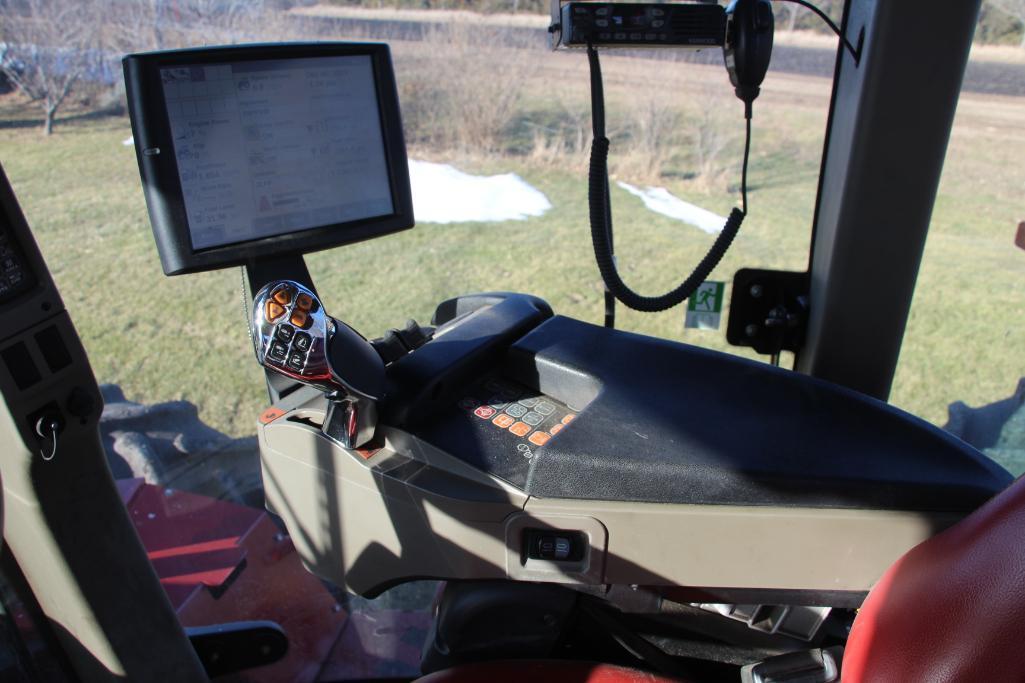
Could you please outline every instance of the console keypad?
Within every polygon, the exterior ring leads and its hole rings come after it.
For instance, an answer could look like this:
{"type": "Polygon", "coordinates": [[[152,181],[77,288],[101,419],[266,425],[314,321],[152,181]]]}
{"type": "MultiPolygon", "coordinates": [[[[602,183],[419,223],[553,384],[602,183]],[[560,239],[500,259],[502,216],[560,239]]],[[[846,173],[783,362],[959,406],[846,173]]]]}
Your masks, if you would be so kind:
{"type": "Polygon", "coordinates": [[[548,396],[540,395],[527,388],[497,377],[488,377],[471,387],[456,403],[459,410],[466,415],[493,441],[497,439],[508,445],[510,452],[528,458],[535,457],[535,450],[543,446],[575,418],[576,414],[571,408],[548,396]]]}

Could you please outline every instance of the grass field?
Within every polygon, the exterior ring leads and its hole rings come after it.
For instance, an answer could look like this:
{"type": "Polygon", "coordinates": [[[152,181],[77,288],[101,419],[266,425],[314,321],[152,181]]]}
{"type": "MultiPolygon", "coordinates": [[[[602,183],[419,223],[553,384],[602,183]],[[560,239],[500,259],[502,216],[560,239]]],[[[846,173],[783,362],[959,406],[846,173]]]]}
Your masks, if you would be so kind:
{"type": "MultiPolygon", "coordinates": [[[[26,103],[10,96],[0,102],[0,162],[11,180],[88,351],[99,381],[121,384],[128,399],[146,403],[182,398],[198,404],[203,421],[232,435],[252,434],[254,417],[266,402],[262,376],[253,358],[242,311],[239,269],[168,279],[162,275],[150,232],[132,148],[120,144],[130,133],[126,117],[83,117],[61,122],[50,139],[19,123],[36,116],[26,103]]],[[[426,323],[438,301],[461,293],[497,289],[531,292],[548,300],[559,313],[595,322],[601,318],[601,290],[588,235],[583,155],[573,150],[547,155],[530,143],[530,124],[565,121],[569,109],[586,115],[586,66],[578,55],[559,55],[531,65],[518,107],[532,116],[516,119],[507,131],[511,147],[492,155],[413,144],[412,157],[453,162],[468,172],[517,172],[549,197],[555,207],[542,218],[499,224],[424,225],[395,236],[310,256],[308,262],[329,310],[371,337],[412,317],[426,323]]],[[[1013,228],[1025,215],[1025,100],[965,95],[960,106],[892,397],[894,404],[942,425],[948,404],[958,399],[977,406],[1008,396],[1025,372],[1025,253],[1012,245],[1013,228]]],[[[818,168],[829,95],[828,80],[772,74],[756,107],[749,219],[714,277],[727,281],[742,266],[802,269],[806,266],[818,168]]],[[[740,143],[741,105],[729,94],[721,68],[658,65],[659,91],[679,100],[679,116],[696,117],[713,107],[726,146],[717,159],[722,172],[712,179],[688,177],[691,153],[670,154],[659,172],[658,182],[686,199],[725,215],[737,200],[735,182],[740,143]]],[[[626,280],[636,289],[651,294],[677,284],[704,252],[712,237],[644,210],[640,200],[615,188],[613,194],[619,261],[626,280]]],[[[628,149],[642,140],[626,135],[628,105],[651,97],[651,84],[636,76],[647,72],[638,59],[606,61],[616,177],[640,185],[647,179],[628,149]]],[[[726,349],[722,332],[683,331],[682,310],[646,316],[619,309],[621,328],[726,349]]],[[[405,93],[419,64],[416,46],[395,46],[398,75],[405,93]]]]}

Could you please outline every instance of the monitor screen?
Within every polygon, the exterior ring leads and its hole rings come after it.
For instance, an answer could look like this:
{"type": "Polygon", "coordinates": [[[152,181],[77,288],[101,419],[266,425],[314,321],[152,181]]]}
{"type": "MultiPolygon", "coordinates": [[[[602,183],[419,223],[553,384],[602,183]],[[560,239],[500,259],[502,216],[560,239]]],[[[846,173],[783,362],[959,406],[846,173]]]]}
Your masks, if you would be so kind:
{"type": "Polygon", "coordinates": [[[406,161],[394,84],[385,45],[291,44],[153,53],[129,56],[124,63],[130,91],[129,99],[139,160],[154,230],[164,267],[169,274],[222,267],[267,255],[310,251],[392,232],[413,225],[406,161]]]}
{"type": "Polygon", "coordinates": [[[214,65],[185,65],[161,69],[161,79],[193,248],[202,249],[341,222],[391,214],[393,209],[370,56],[358,55],[315,59],[269,60],[214,65]]]}

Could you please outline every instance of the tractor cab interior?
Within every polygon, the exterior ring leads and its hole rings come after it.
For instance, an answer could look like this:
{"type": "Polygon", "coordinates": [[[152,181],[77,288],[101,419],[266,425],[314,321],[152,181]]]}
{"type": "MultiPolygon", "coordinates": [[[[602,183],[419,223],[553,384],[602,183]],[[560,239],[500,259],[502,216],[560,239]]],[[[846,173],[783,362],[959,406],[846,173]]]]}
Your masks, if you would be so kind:
{"type": "MultiPolygon", "coordinates": [[[[291,43],[195,49],[128,55],[124,67],[138,163],[158,251],[167,276],[243,266],[254,359],[265,369],[270,406],[257,425],[265,505],[282,523],[309,573],[368,599],[414,579],[443,580],[420,671],[445,681],[533,677],[548,680],[637,680],[647,672],[698,680],[831,681],[850,663],[846,680],[913,680],[878,659],[863,634],[900,605],[901,616],[929,605],[868,595],[877,585],[905,586],[893,564],[906,554],[924,567],[955,566],[989,520],[1014,518],[1016,499],[1011,475],[961,440],[886,403],[969,47],[977,3],[849,2],[845,11],[807,275],[748,270],[730,315],[767,315],[741,296],[798,286],[809,308],[794,370],[565,317],[533,294],[493,290],[439,302],[431,320],[390,330],[356,330],[322,302],[303,255],[413,228],[414,217],[398,96],[388,46],[368,43],[291,43]],[[898,205],[903,223],[897,233],[873,212],[898,205]],[[961,554],[937,549],[936,540],[954,537],[961,554]]],[[[17,446],[2,458],[6,552],[13,552],[78,676],[202,680],[228,648],[237,655],[239,671],[258,664],[280,632],[264,624],[229,630],[207,650],[177,625],[116,493],[95,433],[101,402],[85,353],[6,182],[2,242],[24,270],[23,283],[0,297],[9,327],[2,335],[3,434],[17,446]],[[55,467],[38,453],[73,449],[55,467]],[[87,557],[79,538],[93,539],[87,557]]],[[[700,29],[722,38],[730,79],[749,113],[758,88],[744,82],[772,52],[770,3],[739,0],[730,6],[665,5],[703,13],[700,29]]],[[[556,2],[556,43],[596,53],[607,47],[595,10],[621,11],[621,5],[556,2]]],[[[606,175],[592,156],[591,217],[611,246],[606,175]]],[[[382,262],[380,287],[415,286],[416,273],[394,274],[382,262]]],[[[653,5],[633,5],[630,22],[648,22],[653,5]]],[[[916,672],[937,671],[925,653],[916,672]]],[[[968,579],[958,590],[983,590],[968,579]]]]}

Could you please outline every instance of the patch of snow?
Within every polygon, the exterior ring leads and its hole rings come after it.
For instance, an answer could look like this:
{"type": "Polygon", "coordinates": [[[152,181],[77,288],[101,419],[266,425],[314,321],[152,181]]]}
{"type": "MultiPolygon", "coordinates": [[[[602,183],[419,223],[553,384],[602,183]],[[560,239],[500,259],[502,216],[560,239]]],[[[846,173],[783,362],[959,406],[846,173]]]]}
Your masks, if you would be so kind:
{"type": "Polygon", "coordinates": [[[416,223],[495,222],[519,220],[541,215],[553,207],[545,195],[513,173],[490,176],[476,176],[465,173],[449,165],[410,159],[409,167],[416,223]]]}
{"type": "MultiPolygon", "coordinates": [[[[418,223],[493,222],[520,220],[542,215],[553,207],[546,196],[514,173],[489,176],[476,176],[465,173],[449,165],[409,159],[409,168],[415,218],[418,223]]],[[[130,136],[121,142],[125,146],[134,146],[134,138],[130,136]]]]}
{"type": "Polygon", "coordinates": [[[133,136],[129,136],[129,137],[122,141],[122,145],[126,146],[133,146],[134,144],[134,138],[133,136]]]}
{"type": "Polygon", "coordinates": [[[726,218],[683,200],[671,194],[667,189],[659,187],[647,187],[642,189],[617,180],[618,185],[628,192],[640,198],[646,207],[650,210],[693,226],[709,234],[720,233],[726,221],[726,218]]]}

